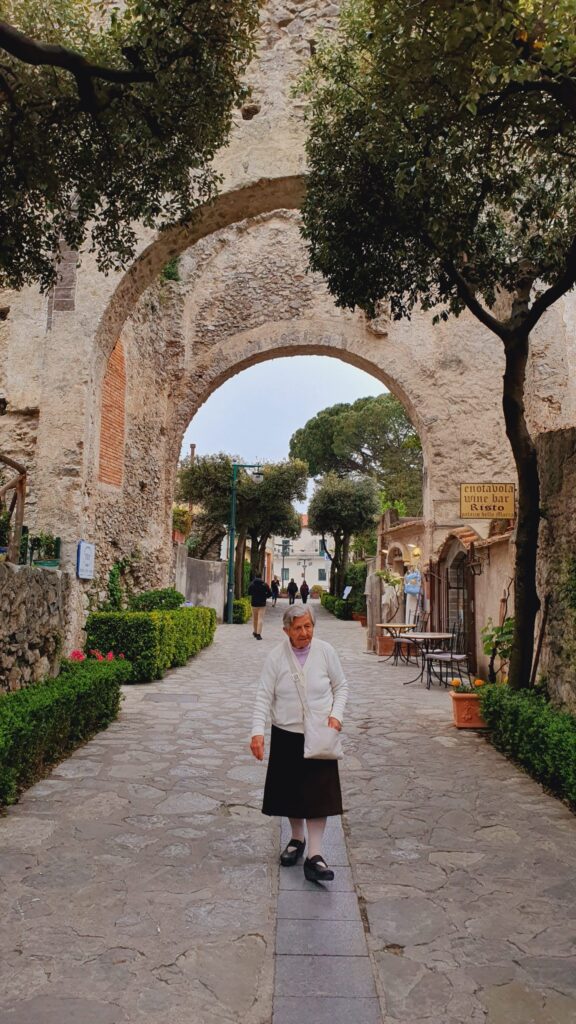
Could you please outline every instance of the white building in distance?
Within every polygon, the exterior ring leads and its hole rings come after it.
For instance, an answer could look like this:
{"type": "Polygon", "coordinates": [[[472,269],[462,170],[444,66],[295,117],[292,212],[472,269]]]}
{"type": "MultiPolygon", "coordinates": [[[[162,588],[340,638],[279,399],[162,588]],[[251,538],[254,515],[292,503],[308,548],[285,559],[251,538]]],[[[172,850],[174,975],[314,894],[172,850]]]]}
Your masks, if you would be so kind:
{"type": "Polygon", "coordinates": [[[272,572],[281,582],[284,589],[291,578],[298,584],[298,588],[305,578],[309,586],[318,585],[322,586],[325,590],[329,590],[330,568],[330,561],[323,551],[321,536],[312,533],[308,526],[308,518],[306,514],[300,516],[302,529],[300,537],[294,540],[277,537],[273,537],[273,565],[272,572]]]}

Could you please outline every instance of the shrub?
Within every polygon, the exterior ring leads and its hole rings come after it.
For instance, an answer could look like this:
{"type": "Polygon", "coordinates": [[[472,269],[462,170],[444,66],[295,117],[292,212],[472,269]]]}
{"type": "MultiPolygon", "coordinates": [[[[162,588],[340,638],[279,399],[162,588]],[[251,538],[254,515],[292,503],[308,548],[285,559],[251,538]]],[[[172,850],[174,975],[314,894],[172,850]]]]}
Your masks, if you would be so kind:
{"type": "Polygon", "coordinates": [[[243,598],[233,600],[233,624],[243,624],[249,621],[251,616],[251,602],[249,597],[241,597],[243,598]]]}
{"type": "Polygon", "coordinates": [[[141,611],[172,610],[179,609],[185,601],[184,595],[172,587],[169,588],[150,590],[131,597],[129,601],[129,609],[132,611],[141,611]]]}
{"type": "Polygon", "coordinates": [[[366,584],[367,572],[367,564],[363,561],[353,563],[349,563],[345,579],[345,584],[351,586],[352,590],[348,600],[350,604],[352,612],[364,615],[366,614],[366,598],[364,593],[366,584]]]}
{"type": "Polygon", "coordinates": [[[105,613],[96,612],[89,616],[86,627],[87,633],[86,650],[97,649],[111,651],[116,655],[123,653],[132,664],[131,682],[143,682],[161,678],[168,667],[183,665],[193,655],[212,642],[216,626],[216,615],[214,609],[196,607],[165,611],[105,613]]]}
{"type": "Polygon", "coordinates": [[[514,691],[503,685],[492,685],[481,688],[481,710],[490,732],[490,738],[495,747],[522,765],[529,774],[556,794],[576,807],[576,717],[555,707],[536,691],[514,691]]]}
{"type": "Polygon", "coordinates": [[[311,588],[310,593],[311,598],[321,598],[322,594],[325,592],[324,587],[320,584],[315,583],[311,588]]]}
{"type": "Polygon", "coordinates": [[[337,599],[334,595],[324,592],[320,598],[322,607],[326,608],[327,611],[334,613],[334,606],[337,599]]]}
{"type": "Polygon", "coordinates": [[[77,746],[105,727],[117,717],[120,704],[120,684],[127,682],[131,674],[131,665],[126,661],[119,660],[111,662],[86,661],[78,662],[63,661],[60,676],[7,695],[0,699],[0,804],[14,803],[20,790],[30,785],[40,777],[46,768],[66,756],[77,746]]]}
{"type": "Polygon", "coordinates": [[[336,617],[342,620],[350,620],[352,616],[352,605],[347,601],[336,597],[334,607],[334,613],[336,617]]]}

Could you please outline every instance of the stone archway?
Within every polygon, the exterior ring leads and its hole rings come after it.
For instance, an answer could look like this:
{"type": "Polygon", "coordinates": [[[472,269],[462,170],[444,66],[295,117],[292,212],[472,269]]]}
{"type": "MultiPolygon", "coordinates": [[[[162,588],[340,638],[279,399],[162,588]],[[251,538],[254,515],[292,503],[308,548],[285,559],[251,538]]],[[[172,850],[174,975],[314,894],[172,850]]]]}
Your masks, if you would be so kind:
{"type": "MultiPolygon", "coordinates": [[[[498,394],[489,395],[495,362],[501,359],[497,340],[486,339],[485,332],[472,321],[434,327],[430,317],[418,312],[411,322],[392,323],[383,313],[375,323],[368,323],[363,315],[337,310],[320,277],[308,273],[296,211],[276,210],[230,224],[183,250],[178,283],[155,282],[143,292],[119,334],[126,354],[128,376],[124,475],[122,487],[114,489],[99,479],[99,387],[94,388],[93,428],[87,442],[86,493],[90,500],[91,530],[101,551],[101,566],[138,546],[144,557],[150,583],[166,582],[171,562],[169,520],[177,459],[185,429],[199,407],[227,379],[258,362],[291,355],[329,355],[363,369],[386,385],[402,402],[422,438],[425,464],[425,522],[430,551],[435,547],[438,532],[458,522],[458,482],[469,474],[479,480],[510,473],[510,458],[503,433],[498,394]],[[477,421],[481,415],[486,433],[479,439],[477,421]]],[[[112,340],[110,325],[118,315],[118,311],[102,316],[98,355],[102,379],[112,340]]],[[[151,260],[159,267],[167,252],[146,254],[134,281],[140,289],[151,260]]]]}

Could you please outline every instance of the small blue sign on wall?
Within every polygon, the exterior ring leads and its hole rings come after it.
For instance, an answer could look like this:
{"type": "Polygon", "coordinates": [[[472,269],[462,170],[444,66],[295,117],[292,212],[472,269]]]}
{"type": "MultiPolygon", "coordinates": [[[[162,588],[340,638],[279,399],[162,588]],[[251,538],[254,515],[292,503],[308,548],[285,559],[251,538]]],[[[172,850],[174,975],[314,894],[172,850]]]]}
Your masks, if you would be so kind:
{"type": "Polygon", "coordinates": [[[95,566],[95,544],[81,540],[78,544],[77,551],[77,577],[80,579],[93,579],[95,566]]]}

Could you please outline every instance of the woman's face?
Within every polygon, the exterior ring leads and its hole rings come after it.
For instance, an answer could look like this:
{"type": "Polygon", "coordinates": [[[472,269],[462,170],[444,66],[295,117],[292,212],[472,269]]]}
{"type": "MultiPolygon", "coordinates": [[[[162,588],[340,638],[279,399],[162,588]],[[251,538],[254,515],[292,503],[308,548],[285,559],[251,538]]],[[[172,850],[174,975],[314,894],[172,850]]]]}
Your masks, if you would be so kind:
{"type": "Polygon", "coordinates": [[[313,638],[314,626],[308,613],[291,620],[289,628],[284,627],[284,632],[288,635],[291,645],[297,649],[302,649],[308,646],[313,638]]]}

